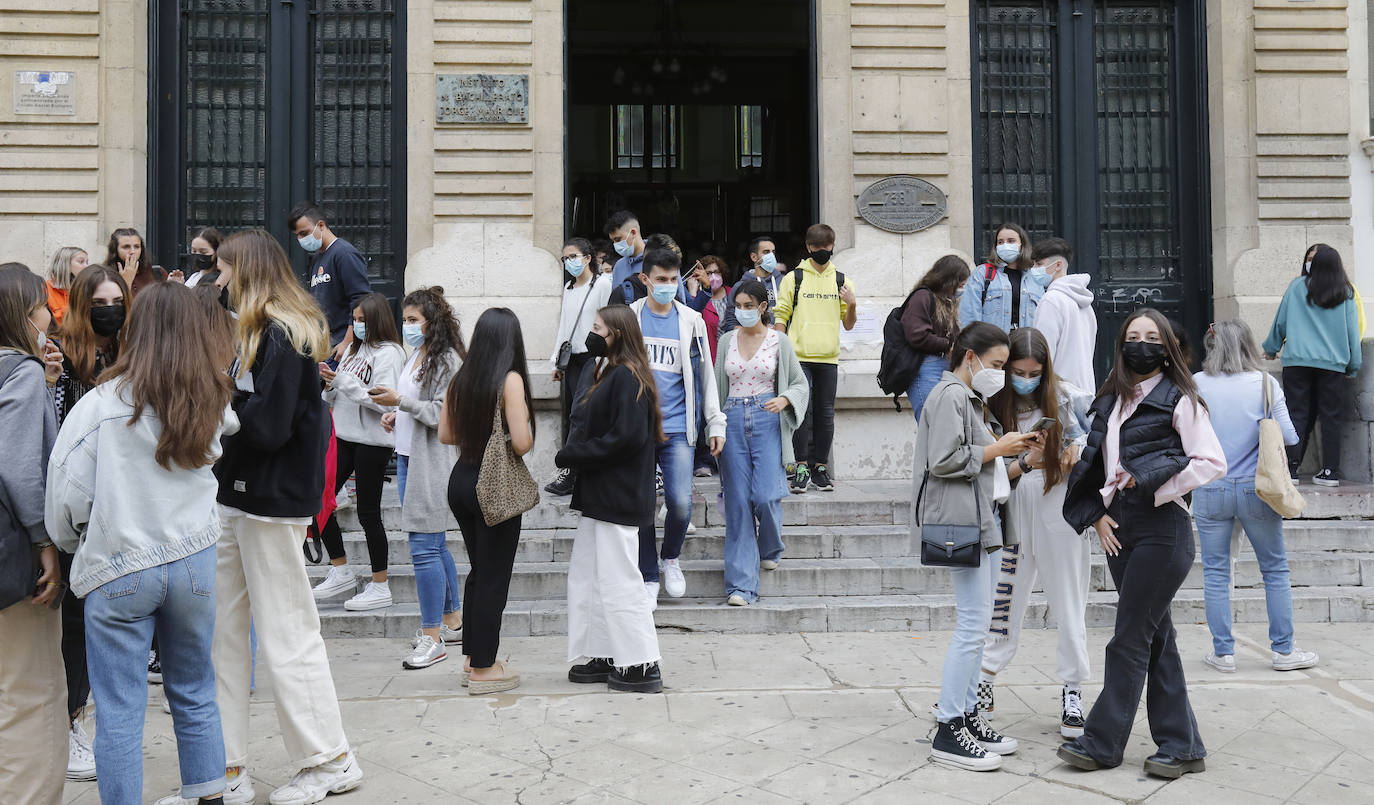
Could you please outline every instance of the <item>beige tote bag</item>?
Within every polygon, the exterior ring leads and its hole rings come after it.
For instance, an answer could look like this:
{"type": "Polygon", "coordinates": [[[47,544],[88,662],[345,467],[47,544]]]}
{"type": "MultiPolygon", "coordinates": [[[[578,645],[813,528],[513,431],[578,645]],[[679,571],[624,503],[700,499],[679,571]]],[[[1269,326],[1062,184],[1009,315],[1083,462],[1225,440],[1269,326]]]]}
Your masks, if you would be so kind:
{"type": "Polygon", "coordinates": [[[1283,518],[1297,517],[1305,509],[1306,501],[1293,484],[1290,476],[1282,431],[1278,422],[1272,418],[1272,392],[1269,384],[1273,381],[1267,372],[1261,372],[1264,407],[1264,418],[1259,421],[1259,443],[1255,487],[1257,495],[1283,518]]]}

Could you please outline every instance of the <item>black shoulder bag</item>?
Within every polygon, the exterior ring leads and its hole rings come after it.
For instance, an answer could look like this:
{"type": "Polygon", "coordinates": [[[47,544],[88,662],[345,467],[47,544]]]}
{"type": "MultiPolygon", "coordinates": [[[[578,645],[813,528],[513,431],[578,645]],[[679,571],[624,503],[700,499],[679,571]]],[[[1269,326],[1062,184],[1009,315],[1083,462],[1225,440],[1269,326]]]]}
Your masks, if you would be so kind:
{"type": "MultiPolygon", "coordinates": [[[[560,371],[566,370],[570,362],[573,347],[571,337],[560,344],[554,367],[560,371]]],[[[583,301],[573,325],[573,332],[575,332],[578,323],[598,279],[600,275],[594,275],[590,283],[583,301]]]]}
{"type": "MultiPolygon", "coordinates": [[[[952,523],[932,523],[921,518],[921,505],[926,487],[930,479],[930,470],[926,469],[913,511],[921,530],[921,564],[927,566],[969,568],[979,567],[984,553],[981,543],[981,503],[980,482],[977,475],[972,479],[973,493],[975,505],[975,520],[974,524],[952,523]]],[[[971,428],[968,433],[969,445],[972,440],[971,428]]]]}

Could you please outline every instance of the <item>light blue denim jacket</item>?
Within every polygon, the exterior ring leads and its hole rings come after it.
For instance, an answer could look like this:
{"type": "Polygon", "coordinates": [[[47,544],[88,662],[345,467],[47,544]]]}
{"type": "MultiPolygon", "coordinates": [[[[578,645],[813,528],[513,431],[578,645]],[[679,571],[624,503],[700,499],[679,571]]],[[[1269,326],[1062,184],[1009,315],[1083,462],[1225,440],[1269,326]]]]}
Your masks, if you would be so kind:
{"type": "MultiPolygon", "coordinates": [[[[977,321],[989,322],[1005,331],[1010,331],[1012,298],[1010,281],[1005,271],[1005,266],[998,266],[986,294],[986,301],[983,300],[983,290],[987,280],[987,264],[974,267],[961,298],[959,320],[962,327],[977,321]]],[[[1046,289],[1031,279],[1029,271],[1024,271],[1022,277],[1018,327],[1033,326],[1038,305],[1046,289]]]]}
{"type": "MultiPolygon", "coordinates": [[[[155,451],[163,426],[150,408],[146,408],[137,423],[129,427],[133,409],[118,380],[100,384],[72,408],[59,433],[49,461],[44,521],[52,540],[60,549],[74,554],[70,582],[73,593],[81,598],[108,582],[128,574],[176,561],[213,545],[221,535],[216,500],[218,485],[210,464],[191,470],[172,462],[169,470],[156,463],[155,451]]],[[[227,405],[222,424],[211,445],[211,461],[220,455],[220,435],[237,432],[240,422],[227,405]]]]}

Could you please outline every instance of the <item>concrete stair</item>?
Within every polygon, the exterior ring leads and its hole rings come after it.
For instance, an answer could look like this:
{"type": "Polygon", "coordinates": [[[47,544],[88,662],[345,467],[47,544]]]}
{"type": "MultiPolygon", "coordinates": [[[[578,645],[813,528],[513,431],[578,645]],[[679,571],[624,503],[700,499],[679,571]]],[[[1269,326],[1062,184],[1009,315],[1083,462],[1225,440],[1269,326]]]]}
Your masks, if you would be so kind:
{"type": "MultiPolygon", "coordinates": [[[[723,604],[723,517],[716,498],[717,483],[699,480],[694,503],[695,533],[688,535],[681,560],[689,591],[684,599],[661,598],[656,617],[659,628],[689,631],[745,632],[951,629],[954,623],[954,606],[946,572],[921,566],[909,551],[908,518],[910,483],[876,481],[843,483],[832,493],[812,492],[784,500],[786,556],[778,570],[761,573],[760,602],[750,607],[728,607],[723,604]]],[[[1309,504],[1303,519],[1286,522],[1285,529],[1296,621],[1374,621],[1374,486],[1349,486],[1333,490],[1304,485],[1309,504]]],[[[578,514],[569,510],[567,498],[546,500],[526,516],[502,631],[512,635],[565,634],[566,576],[578,514]]],[[[346,612],[342,594],[319,604],[323,631],[330,637],[408,636],[419,626],[415,582],[405,533],[388,531],[392,608],[362,613],[346,612]]],[[[1266,621],[1262,579],[1245,540],[1234,562],[1234,609],[1237,622],[1266,621]]],[[[1114,618],[1115,592],[1096,539],[1090,539],[1093,552],[1088,624],[1107,627],[1114,618]]],[[[366,544],[352,506],[339,510],[348,560],[360,587],[370,577],[366,544]]],[[[1179,622],[1204,622],[1201,564],[1196,562],[1173,607],[1179,622]]],[[[1028,628],[1052,623],[1043,596],[1035,592],[1027,619],[1028,628]]],[[[463,580],[468,569],[461,535],[451,531],[448,541],[463,580]]],[[[389,486],[384,501],[384,523],[399,523],[399,506],[389,486]]],[[[313,584],[324,576],[327,566],[307,566],[313,584]]]]}

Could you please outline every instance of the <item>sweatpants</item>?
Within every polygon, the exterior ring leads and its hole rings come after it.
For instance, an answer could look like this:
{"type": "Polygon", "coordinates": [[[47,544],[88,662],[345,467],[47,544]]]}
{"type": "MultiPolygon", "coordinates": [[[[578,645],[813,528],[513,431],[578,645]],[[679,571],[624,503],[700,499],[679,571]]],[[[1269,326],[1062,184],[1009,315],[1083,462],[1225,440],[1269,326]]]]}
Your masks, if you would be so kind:
{"type": "Polygon", "coordinates": [[[1034,470],[1022,478],[1011,496],[1006,510],[1019,538],[1019,544],[1004,548],[994,594],[992,622],[986,638],[982,667],[984,679],[991,679],[1008,665],[1016,652],[1028,602],[1038,577],[1042,583],[1051,613],[1057,625],[1057,674],[1064,684],[1076,688],[1089,679],[1090,667],[1086,641],[1085,609],[1090,580],[1090,544],[1064,521],[1062,511],[1067,486],[1061,483],[1045,493],[1043,471],[1034,470]]]}
{"type": "Polygon", "coordinates": [[[568,662],[578,662],[592,658],[608,658],[615,666],[626,667],[659,662],[660,656],[655,623],[638,565],[639,537],[638,528],[599,521],[585,516],[580,519],[575,536],[567,579],[569,648],[568,662]]]}
{"type": "Polygon", "coordinates": [[[1290,471],[1295,476],[1302,462],[1314,427],[1320,421],[1322,428],[1320,468],[1329,468],[1339,473],[1341,465],[1342,433],[1341,413],[1346,399],[1347,380],[1342,372],[1307,367],[1283,367],[1282,380],[1285,398],[1292,422],[1299,436],[1298,444],[1286,446],[1290,471]]]}

